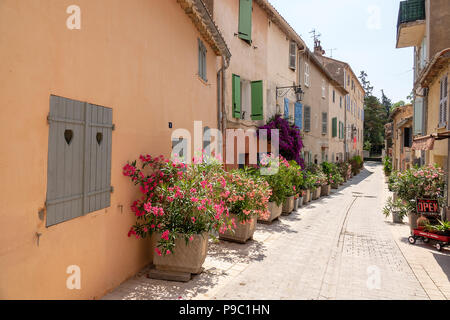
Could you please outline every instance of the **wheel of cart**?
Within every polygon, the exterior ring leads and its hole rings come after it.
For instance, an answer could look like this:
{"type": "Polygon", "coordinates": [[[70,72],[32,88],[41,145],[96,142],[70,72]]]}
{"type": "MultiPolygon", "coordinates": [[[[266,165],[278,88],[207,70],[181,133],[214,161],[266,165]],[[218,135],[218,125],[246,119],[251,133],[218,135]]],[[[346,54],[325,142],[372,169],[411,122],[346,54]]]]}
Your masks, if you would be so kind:
{"type": "Polygon", "coordinates": [[[414,236],[409,236],[408,240],[410,244],[415,244],[416,242],[416,237],[414,236]]]}
{"type": "Polygon", "coordinates": [[[439,251],[441,251],[443,246],[442,244],[438,242],[436,245],[436,249],[439,251]]]}

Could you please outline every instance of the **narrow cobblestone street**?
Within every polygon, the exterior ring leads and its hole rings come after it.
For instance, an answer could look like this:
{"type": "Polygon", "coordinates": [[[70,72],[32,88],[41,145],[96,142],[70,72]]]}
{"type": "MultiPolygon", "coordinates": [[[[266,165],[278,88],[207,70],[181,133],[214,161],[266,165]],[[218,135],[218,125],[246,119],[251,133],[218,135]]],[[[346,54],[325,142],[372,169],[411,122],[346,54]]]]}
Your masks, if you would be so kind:
{"type": "Polygon", "coordinates": [[[385,183],[381,165],[367,162],[362,172],[330,195],[313,202],[286,217],[282,217],[271,225],[258,224],[253,240],[244,245],[226,242],[210,243],[208,256],[204,265],[206,271],[188,283],[169,282],[149,279],[145,269],[110,293],[104,299],[261,299],[267,300],[276,299],[450,299],[450,257],[448,249],[440,253],[429,244],[418,243],[414,246],[407,244],[408,225],[395,225],[381,214],[383,205],[389,194],[385,183]]]}

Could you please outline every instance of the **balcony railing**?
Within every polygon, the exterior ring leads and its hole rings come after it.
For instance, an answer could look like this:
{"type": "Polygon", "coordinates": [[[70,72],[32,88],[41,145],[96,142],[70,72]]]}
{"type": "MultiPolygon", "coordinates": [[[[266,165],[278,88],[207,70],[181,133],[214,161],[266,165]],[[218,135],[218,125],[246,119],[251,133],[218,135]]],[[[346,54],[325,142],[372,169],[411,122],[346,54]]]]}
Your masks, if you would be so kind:
{"type": "Polygon", "coordinates": [[[420,20],[425,20],[426,16],[425,11],[425,0],[407,0],[401,2],[400,5],[398,20],[397,28],[403,23],[412,22],[420,20]]]}

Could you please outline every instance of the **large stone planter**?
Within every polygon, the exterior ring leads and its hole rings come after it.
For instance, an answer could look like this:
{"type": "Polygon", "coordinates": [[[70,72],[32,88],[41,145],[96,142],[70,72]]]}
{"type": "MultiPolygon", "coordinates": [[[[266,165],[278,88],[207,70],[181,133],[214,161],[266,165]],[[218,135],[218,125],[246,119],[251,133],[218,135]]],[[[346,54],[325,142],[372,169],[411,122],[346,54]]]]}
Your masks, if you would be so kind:
{"type": "Polygon", "coordinates": [[[289,215],[294,209],[294,204],[295,198],[294,196],[290,196],[289,198],[288,196],[283,204],[282,209],[282,214],[285,215],[289,215]]]}
{"type": "Polygon", "coordinates": [[[321,196],[328,196],[330,194],[331,190],[331,185],[324,185],[322,186],[321,187],[321,196]]]}
{"type": "Polygon", "coordinates": [[[255,231],[257,222],[257,218],[255,217],[249,221],[244,224],[240,223],[236,215],[234,214],[230,214],[230,217],[234,219],[236,223],[236,227],[233,232],[229,230],[224,233],[219,235],[219,239],[241,243],[246,243],[250,238],[251,240],[255,231]]]}
{"type": "Polygon", "coordinates": [[[331,187],[331,189],[338,189],[340,184],[338,183],[334,184],[332,184],[331,187]]]}
{"type": "Polygon", "coordinates": [[[266,220],[264,220],[260,218],[259,217],[258,222],[265,223],[270,223],[281,215],[282,211],[282,205],[278,206],[275,202],[269,202],[268,207],[270,214],[269,218],[266,220]]]}
{"type": "MultiPolygon", "coordinates": [[[[208,247],[208,233],[194,236],[194,239],[186,244],[184,237],[180,236],[175,242],[175,248],[172,254],[164,256],[154,255],[153,262],[157,270],[175,272],[198,274],[202,272],[202,266],[206,258],[208,247]]],[[[160,233],[157,237],[161,237],[160,233]]]]}
{"type": "Polygon", "coordinates": [[[320,198],[321,192],[321,187],[317,187],[316,189],[312,191],[312,200],[316,200],[320,198]]]}
{"type": "Polygon", "coordinates": [[[300,198],[295,199],[294,207],[294,211],[296,211],[301,207],[303,206],[303,197],[298,197],[300,198]]]}

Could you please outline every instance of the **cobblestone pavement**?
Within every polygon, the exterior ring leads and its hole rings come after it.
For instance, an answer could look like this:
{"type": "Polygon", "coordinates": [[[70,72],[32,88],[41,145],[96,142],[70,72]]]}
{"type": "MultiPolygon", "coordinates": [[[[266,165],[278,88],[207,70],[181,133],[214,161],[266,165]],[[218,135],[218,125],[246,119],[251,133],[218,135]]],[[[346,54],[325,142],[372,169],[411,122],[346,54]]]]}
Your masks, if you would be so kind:
{"type": "Polygon", "coordinates": [[[271,300],[286,299],[449,299],[449,251],[439,253],[429,245],[425,248],[420,243],[415,247],[406,243],[409,231],[406,225],[394,225],[380,213],[388,195],[380,165],[368,163],[362,172],[330,195],[313,202],[287,217],[282,217],[271,225],[258,224],[253,240],[244,245],[222,241],[210,244],[208,255],[204,265],[206,271],[188,283],[162,281],[146,278],[147,268],[103,298],[105,299],[246,299],[250,300],[259,299],[271,300]]]}

